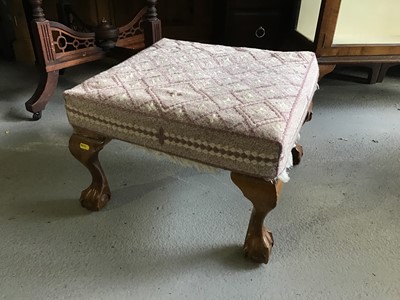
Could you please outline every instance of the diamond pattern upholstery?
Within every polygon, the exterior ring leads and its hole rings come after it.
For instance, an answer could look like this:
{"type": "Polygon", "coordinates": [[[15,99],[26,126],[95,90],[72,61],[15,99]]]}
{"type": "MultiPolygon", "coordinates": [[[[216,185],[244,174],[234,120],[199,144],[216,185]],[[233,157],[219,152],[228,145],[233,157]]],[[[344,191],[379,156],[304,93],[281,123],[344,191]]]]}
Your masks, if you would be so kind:
{"type": "Polygon", "coordinates": [[[168,39],[164,39],[116,66],[89,79],[64,93],[67,116],[73,126],[85,128],[111,138],[120,139],[169,154],[204,164],[269,179],[275,178],[285,171],[289,155],[305,117],[317,85],[318,75],[318,65],[314,54],[310,52],[280,52],[256,49],[213,45],[168,39]]]}

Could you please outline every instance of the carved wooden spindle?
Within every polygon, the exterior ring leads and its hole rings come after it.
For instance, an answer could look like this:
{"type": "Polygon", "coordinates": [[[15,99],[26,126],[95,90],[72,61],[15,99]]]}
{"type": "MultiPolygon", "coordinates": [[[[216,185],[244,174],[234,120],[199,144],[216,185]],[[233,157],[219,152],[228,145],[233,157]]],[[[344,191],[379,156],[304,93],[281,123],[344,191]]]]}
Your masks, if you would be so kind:
{"type": "Polygon", "coordinates": [[[88,169],[92,176],[92,182],[89,187],[82,191],[80,199],[81,205],[86,208],[93,211],[97,211],[103,208],[107,203],[110,200],[111,194],[107,180],[98,158],[99,153],[110,140],[100,136],[95,136],[91,133],[86,133],[82,131],[76,130],[71,137],[69,143],[69,149],[72,155],[88,169]]]}
{"type": "Polygon", "coordinates": [[[162,38],[161,26],[161,22],[157,17],[157,10],[156,8],[157,0],[146,0],[147,2],[147,10],[145,18],[143,22],[144,33],[145,45],[146,47],[150,46],[162,38]]]}
{"type": "Polygon", "coordinates": [[[104,50],[107,51],[115,47],[119,34],[119,29],[115,27],[115,26],[111,24],[104,18],[103,18],[100,24],[95,28],[96,40],[96,44],[104,50]]]}
{"type": "Polygon", "coordinates": [[[267,215],[276,205],[279,193],[282,186],[282,184],[279,180],[276,184],[263,179],[232,172],[231,177],[232,181],[239,187],[245,197],[253,203],[253,209],[248,228],[244,245],[244,251],[246,256],[260,263],[267,263],[273,246],[273,240],[272,233],[267,230],[263,225],[265,219],[267,215]]]}
{"type": "Polygon", "coordinates": [[[146,20],[156,20],[157,18],[157,10],[156,8],[157,0],[146,0],[147,2],[147,7],[146,20]]]}
{"type": "Polygon", "coordinates": [[[35,21],[37,21],[41,22],[46,20],[45,17],[44,12],[42,8],[42,0],[30,0],[31,5],[32,9],[32,16],[35,21]]]}

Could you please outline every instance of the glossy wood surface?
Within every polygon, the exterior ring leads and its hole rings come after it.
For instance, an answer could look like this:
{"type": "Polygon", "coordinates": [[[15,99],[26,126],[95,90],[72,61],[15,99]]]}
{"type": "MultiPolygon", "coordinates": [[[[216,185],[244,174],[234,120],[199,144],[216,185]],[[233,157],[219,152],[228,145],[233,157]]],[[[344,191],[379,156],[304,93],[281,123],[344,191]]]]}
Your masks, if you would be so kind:
{"type": "MultiPolygon", "coordinates": [[[[400,63],[400,44],[334,44],[334,38],[341,5],[341,0],[322,0],[316,32],[315,41],[312,42],[296,31],[292,32],[291,39],[290,50],[308,50],[316,53],[320,67],[320,79],[334,70],[336,65],[361,65],[370,67],[371,71],[368,77],[368,83],[382,82],[388,68],[400,63]]],[[[370,15],[371,22],[381,22],[370,15]]],[[[357,26],[356,18],[353,23],[357,26]]],[[[362,7],[360,7],[360,13],[362,13],[362,7]]]]}
{"type": "Polygon", "coordinates": [[[157,16],[157,12],[156,8],[157,0],[147,0],[142,4],[147,6],[134,16],[133,21],[117,29],[104,21],[97,32],[87,32],[91,27],[81,23],[78,27],[87,29],[84,32],[76,31],[65,25],[55,21],[50,21],[46,19],[42,6],[43,0],[23,0],[25,3],[26,12],[31,12],[30,21],[30,29],[31,37],[34,48],[40,75],[38,86],[34,94],[25,104],[27,110],[34,113],[41,112],[51,98],[57,85],[58,75],[59,70],[104,58],[110,49],[116,46],[131,50],[131,54],[144,48],[161,39],[161,23],[157,16]],[[117,36],[117,32],[122,33],[117,36]]]}
{"type": "Polygon", "coordinates": [[[264,221],[268,213],[275,208],[278,198],[278,194],[282,185],[278,185],[272,182],[263,179],[232,172],[231,177],[232,181],[236,184],[246,198],[253,203],[253,208],[249,223],[243,248],[246,256],[255,261],[261,263],[268,263],[274,241],[272,234],[264,225],[264,221]]]}
{"type": "Polygon", "coordinates": [[[81,205],[89,210],[97,211],[103,208],[111,198],[111,194],[107,179],[98,158],[99,153],[110,140],[106,138],[86,130],[75,128],[75,130],[69,141],[69,149],[72,155],[88,169],[92,177],[92,182],[86,189],[82,191],[80,199],[81,205]]]}

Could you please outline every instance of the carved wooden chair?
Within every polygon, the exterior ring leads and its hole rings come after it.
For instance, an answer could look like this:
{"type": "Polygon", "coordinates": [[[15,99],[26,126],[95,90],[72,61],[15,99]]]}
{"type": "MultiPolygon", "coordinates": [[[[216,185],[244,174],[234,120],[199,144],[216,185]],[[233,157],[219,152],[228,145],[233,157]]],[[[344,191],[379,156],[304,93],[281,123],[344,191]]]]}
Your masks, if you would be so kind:
{"type": "Polygon", "coordinates": [[[106,22],[99,26],[97,32],[81,32],[74,30],[59,22],[46,20],[42,7],[42,0],[23,0],[25,9],[29,21],[30,18],[30,31],[36,57],[40,72],[40,79],[36,90],[33,95],[25,104],[27,110],[33,113],[33,119],[37,120],[41,118],[42,111],[45,107],[54,92],[57,85],[60,70],[73,66],[100,59],[105,57],[107,51],[111,48],[129,49],[133,51],[138,51],[152,44],[161,38],[161,22],[157,17],[156,6],[157,0],[146,0],[147,6],[137,13],[130,23],[116,29],[106,22]]]}

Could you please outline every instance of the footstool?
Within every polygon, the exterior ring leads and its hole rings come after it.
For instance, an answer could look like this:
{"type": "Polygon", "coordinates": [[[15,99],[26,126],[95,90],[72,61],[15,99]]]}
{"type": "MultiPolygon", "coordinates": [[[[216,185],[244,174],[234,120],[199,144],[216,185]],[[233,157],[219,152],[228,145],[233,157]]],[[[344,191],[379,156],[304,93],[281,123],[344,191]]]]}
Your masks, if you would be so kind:
{"type": "Polygon", "coordinates": [[[318,65],[314,54],[310,52],[278,52],[256,49],[213,45],[168,39],[164,38],[148,48],[116,66],[89,79],[64,93],[66,112],[74,131],[69,143],[70,152],[90,171],[93,180],[89,187],[82,192],[80,200],[83,206],[91,210],[99,210],[109,201],[111,194],[106,177],[98,159],[98,152],[112,139],[118,139],[160,152],[183,161],[231,171],[231,179],[254,205],[244,245],[244,253],[255,261],[267,263],[273,243],[272,235],[263,225],[266,215],[275,207],[282,183],[288,180],[287,171],[293,162],[297,163],[301,155],[301,147],[296,144],[301,126],[310,117],[312,98],[317,86],[318,74],[318,65]]]}

